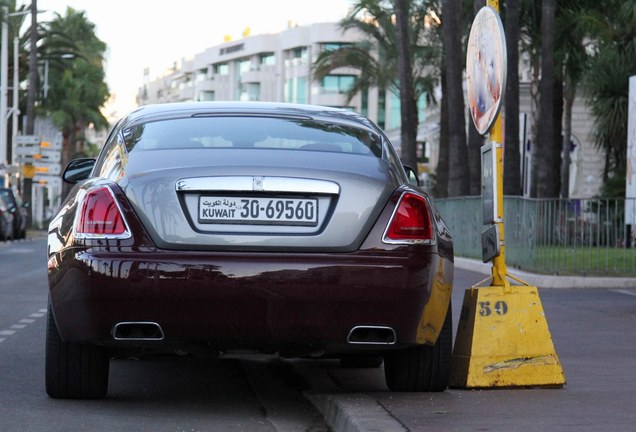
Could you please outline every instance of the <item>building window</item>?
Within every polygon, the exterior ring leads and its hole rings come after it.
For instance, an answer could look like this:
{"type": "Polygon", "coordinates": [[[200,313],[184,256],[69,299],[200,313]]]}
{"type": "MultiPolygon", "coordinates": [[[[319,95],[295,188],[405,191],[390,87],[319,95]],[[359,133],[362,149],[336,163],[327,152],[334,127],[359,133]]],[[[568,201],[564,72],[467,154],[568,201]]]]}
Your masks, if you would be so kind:
{"type": "Polygon", "coordinates": [[[400,108],[401,104],[400,100],[399,95],[391,91],[390,94],[390,104],[389,111],[390,109],[389,118],[389,128],[393,129],[395,128],[399,128],[401,124],[401,110],[400,108]]]}
{"type": "Polygon", "coordinates": [[[291,103],[295,103],[304,104],[308,102],[307,93],[307,77],[297,77],[286,80],[285,91],[285,102],[291,103]]]}
{"type": "Polygon", "coordinates": [[[224,63],[220,63],[222,64],[218,64],[214,65],[215,74],[220,75],[228,75],[229,73],[229,68],[228,64],[224,63]]]}
{"type": "Polygon", "coordinates": [[[385,90],[379,90],[378,95],[378,106],[377,123],[380,128],[384,129],[386,125],[386,94],[385,90]]]}
{"type": "Polygon", "coordinates": [[[243,83],[240,87],[240,92],[239,101],[260,101],[260,83],[243,83]]]}
{"type": "Polygon", "coordinates": [[[339,50],[339,49],[352,46],[353,44],[349,43],[335,42],[331,43],[325,43],[321,45],[321,48],[323,52],[325,51],[329,52],[339,50]]]}
{"type": "Polygon", "coordinates": [[[368,108],[369,90],[368,88],[364,88],[361,93],[361,114],[367,117],[368,117],[368,108]]]}
{"type": "Polygon", "coordinates": [[[265,53],[260,55],[260,64],[266,66],[275,65],[275,61],[276,61],[274,53],[265,53]]]}
{"type": "Polygon", "coordinates": [[[354,83],[356,78],[354,75],[328,75],[323,78],[322,83],[322,89],[323,93],[335,93],[342,94],[346,93],[350,90],[354,83]]]}
{"type": "Polygon", "coordinates": [[[239,76],[251,70],[251,61],[248,59],[244,59],[236,62],[237,64],[237,69],[239,76]]]}
{"type": "Polygon", "coordinates": [[[285,66],[304,64],[308,62],[308,51],[307,47],[300,47],[287,51],[285,66]]]}
{"type": "Polygon", "coordinates": [[[215,99],[215,92],[213,91],[204,91],[200,92],[198,97],[198,101],[214,101],[215,99]]]}

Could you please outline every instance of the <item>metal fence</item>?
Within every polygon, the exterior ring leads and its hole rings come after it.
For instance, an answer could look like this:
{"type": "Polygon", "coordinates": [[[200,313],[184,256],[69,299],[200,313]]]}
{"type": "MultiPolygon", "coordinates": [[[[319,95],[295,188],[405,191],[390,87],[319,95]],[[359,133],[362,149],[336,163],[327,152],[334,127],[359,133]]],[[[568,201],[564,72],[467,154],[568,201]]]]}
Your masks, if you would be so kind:
{"type": "MultiPolygon", "coordinates": [[[[636,276],[636,253],[634,237],[625,224],[625,205],[636,208],[636,200],[615,198],[581,199],[531,199],[516,197],[505,197],[504,204],[506,263],[510,266],[529,271],[547,274],[582,275],[636,276]]],[[[481,259],[481,232],[486,228],[482,223],[482,197],[463,197],[435,200],[436,204],[453,235],[456,256],[460,256],[481,259]]]]}

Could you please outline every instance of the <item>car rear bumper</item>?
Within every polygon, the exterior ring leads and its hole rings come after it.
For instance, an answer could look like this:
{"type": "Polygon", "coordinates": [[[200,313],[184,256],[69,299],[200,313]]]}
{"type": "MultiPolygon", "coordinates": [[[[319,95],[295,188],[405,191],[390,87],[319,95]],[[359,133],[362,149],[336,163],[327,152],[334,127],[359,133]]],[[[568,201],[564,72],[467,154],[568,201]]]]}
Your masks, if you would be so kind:
{"type": "MultiPolygon", "coordinates": [[[[49,259],[49,280],[52,309],[62,337],[68,341],[115,344],[135,341],[114,341],[113,330],[119,322],[156,322],[163,332],[163,340],[150,342],[158,345],[205,344],[216,349],[245,348],[276,351],[284,350],[340,352],[361,349],[398,347],[422,342],[417,333],[424,324],[422,312],[431,310],[432,289],[440,276],[452,279],[452,264],[433,253],[376,254],[366,253],[340,254],[296,254],[177,252],[167,251],[114,253],[96,249],[63,251],[49,259]],[[347,337],[355,326],[376,326],[395,330],[395,343],[382,346],[347,343],[347,337]]],[[[450,298],[450,284],[446,285],[450,298]]]]}

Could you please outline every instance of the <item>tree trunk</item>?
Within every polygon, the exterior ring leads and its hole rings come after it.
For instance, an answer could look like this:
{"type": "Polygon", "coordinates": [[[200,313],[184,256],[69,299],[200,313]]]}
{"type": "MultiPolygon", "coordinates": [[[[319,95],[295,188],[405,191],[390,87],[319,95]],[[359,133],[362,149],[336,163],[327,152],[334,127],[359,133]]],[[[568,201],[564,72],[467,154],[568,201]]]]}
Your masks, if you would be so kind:
{"type": "Polygon", "coordinates": [[[570,152],[571,150],[572,110],[573,104],[576,94],[576,87],[571,83],[567,83],[564,90],[564,114],[563,129],[562,152],[561,175],[561,187],[560,196],[563,198],[569,198],[569,177],[571,158],[570,152]]]}
{"type": "MultiPolygon", "coordinates": [[[[446,97],[442,97],[440,107],[440,129],[439,150],[438,163],[436,169],[435,197],[443,198],[448,196],[449,170],[449,150],[448,127],[448,115],[449,105],[446,97]]],[[[446,87],[447,89],[444,59],[442,61],[441,81],[442,95],[446,94],[446,87]]]]}
{"type": "Polygon", "coordinates": [[[553,85],[553,102],[554,106],[553,115],[553,135],[552,148],[553,166],[552,170],[553,174],[553,178],[551,192],[551,197],[559,197],[561,185],[560,171],[561,167],[562,131],[563,107],[563,83],[561,78],[555,77],[553,85]]]}
{"type": "Polygon", "coordinates": [[[540,57],[537,55],[532,56],[532,79],[530,85],[531,107],[530,107],[532,123],[531,128],[530,148],[528,150],[531,156],[530,173],[530,184],[529,191],[531,197],[537,197],[537,173],[535,167],[535,159],[539,144],[539,124],[540,98],[539,94],[540,72],[540,57]]]}
{"type": "Polygon", "coordinates": [[[448,107],[449,161],[449,197],[467,195],[469,190],[468,183],[468,164],[466,138],[463,86],[463,77],[464,61],[461,40],[462,19],[460,2],[455,0],[443,0],[442,32],[444,45],[444,55],[446,59],[446,69],[447,87],[442,98],[448,98],[448,107]]]}
{"type": "Polygon", "coordinates": [[[519,5],[518,1],[506,2],[506,19],[505,24],[507,59],[507,75],[505,99],[505,114],[504,121],[505,125],[504,152],[504,195],[522,195],[520,147],[519,136],[519,48],[519,5]]]}
{"type": "Polygon", "coordinates": [[[553,156],[554,122],[553,113],[554,109],[553,96],[554,63],[555,27],[555,0],[542,0],[542,7],[541,30],[542,35],[541,50],[541,80],[539,85],[540,97],[539,122],[539,139],[533,146],[533,170],[536,174],[536,198],[548,198],[553,197],[553,182],[554,178],[553,165],[553,156]]]}
{"type": "Polygon", "coordinates": [[[409,15],[408,5],[406,0],[395,0],[394,5],[396,16],[396,20],[398,59],[398,73],[400,85],[401,138],[401,151],[402,163],[417,171],[416,140],[418,124],[417,115],[417,106],[414,95],[410,46],[409,27],[409,15]]]}

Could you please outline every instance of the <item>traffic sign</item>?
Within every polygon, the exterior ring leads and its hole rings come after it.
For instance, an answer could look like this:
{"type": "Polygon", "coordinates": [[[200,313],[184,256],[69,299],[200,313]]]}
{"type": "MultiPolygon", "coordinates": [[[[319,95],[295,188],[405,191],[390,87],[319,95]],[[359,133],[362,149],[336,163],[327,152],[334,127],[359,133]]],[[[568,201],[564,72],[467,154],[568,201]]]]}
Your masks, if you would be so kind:
{"type": "Polygon", "coordinates": [[[61,169],[61,165],[57,163],[50,163],[52,164],[44,163],[39,163],[34,163],[35,169],[37,174],[60,175],[62,171],[61,169]]]}

